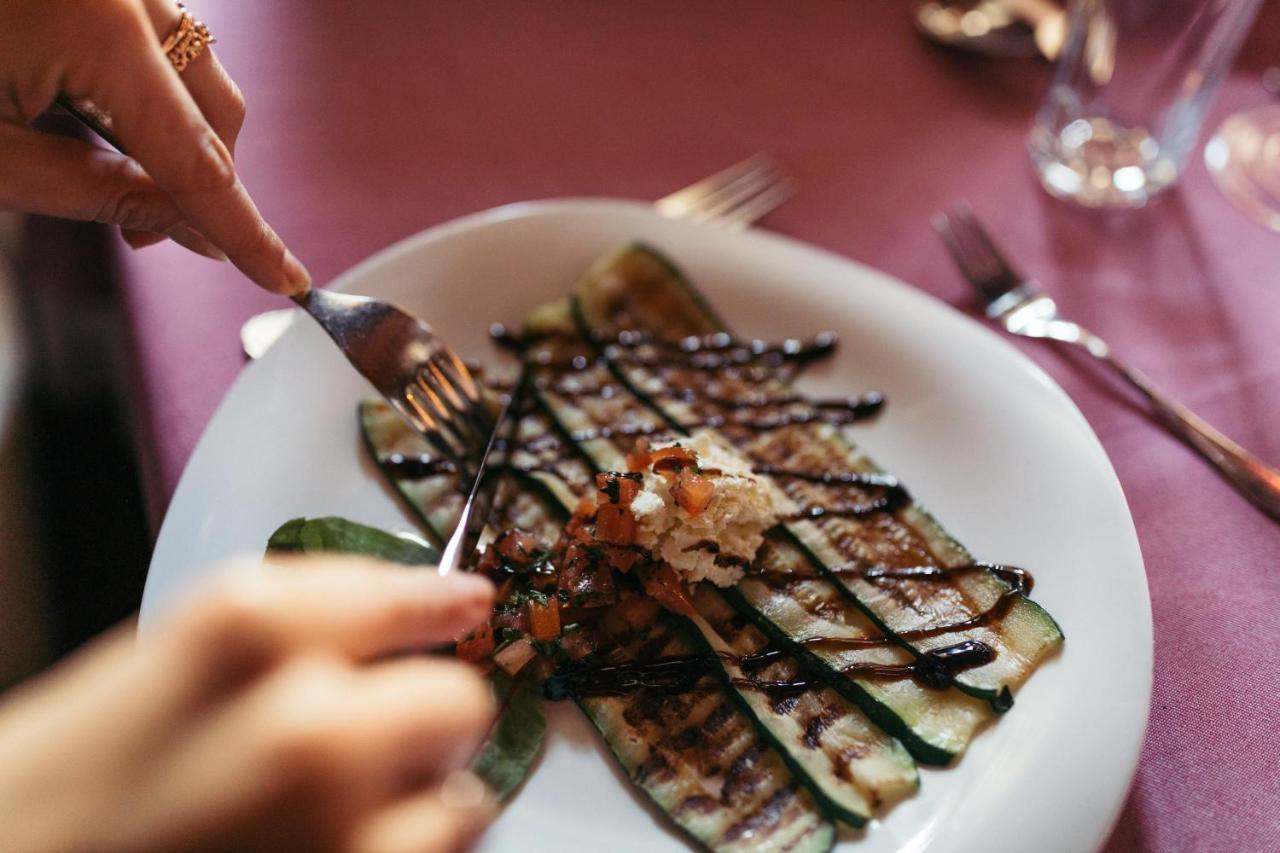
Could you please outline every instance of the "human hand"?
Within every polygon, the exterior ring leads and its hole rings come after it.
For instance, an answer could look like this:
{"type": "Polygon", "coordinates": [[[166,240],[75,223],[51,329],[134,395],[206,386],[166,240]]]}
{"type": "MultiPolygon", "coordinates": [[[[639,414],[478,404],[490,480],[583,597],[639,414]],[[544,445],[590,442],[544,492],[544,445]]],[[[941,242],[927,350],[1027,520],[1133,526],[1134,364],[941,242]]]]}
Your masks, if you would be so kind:
{"type": "Polygon", "coordinates": [[[478,672],[450,658],[391,656],[450,641],[488,616],[493,587],[478,575],[447,575],[347,558],[321,557],[267,569],[245,565],[181,609],[134,645],[130,631],[118,629],[0,706],[0,848],[10,853],[54,851],[341,851],[345,853],[441,853],[465,848],[491,813],[478,780],[454,772],[471,758],[494,716],[490,691],[478,672]]]}
{"type": "Polygon", "coordinates": [[[232,154],[244,115],[244,99],[209,48],[179,76],[161,49],[161,43],[177,26],[181,11],[169,0],[3,0],[0,4],[0,208],[121,225],[130,244],[139,248],[167,236],[193,250],[215,258],[226,257],[260,286],[285,295],[306,291],[310,276],[261,216],[238,178],[232,154]],[[74,140],[41,133],[27,126],[61,95],[91,103],[112,117],[113,130],[131,157],[74,140]]]}

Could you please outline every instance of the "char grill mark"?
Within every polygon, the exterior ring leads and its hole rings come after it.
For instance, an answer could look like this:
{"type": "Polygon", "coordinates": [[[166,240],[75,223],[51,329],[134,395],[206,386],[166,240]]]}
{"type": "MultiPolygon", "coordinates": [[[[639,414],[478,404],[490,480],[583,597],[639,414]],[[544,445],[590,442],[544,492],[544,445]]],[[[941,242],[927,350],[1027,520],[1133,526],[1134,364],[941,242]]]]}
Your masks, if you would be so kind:
{"type": "Polygon", "coordinates": [[[772,828],[778,825],[784,812],[794,799],[796,794],[794,786],[787,786],[779,789],[749,816],[729,827],[723,835],[722,840],[731,843],[763,829],[772,828]]]}

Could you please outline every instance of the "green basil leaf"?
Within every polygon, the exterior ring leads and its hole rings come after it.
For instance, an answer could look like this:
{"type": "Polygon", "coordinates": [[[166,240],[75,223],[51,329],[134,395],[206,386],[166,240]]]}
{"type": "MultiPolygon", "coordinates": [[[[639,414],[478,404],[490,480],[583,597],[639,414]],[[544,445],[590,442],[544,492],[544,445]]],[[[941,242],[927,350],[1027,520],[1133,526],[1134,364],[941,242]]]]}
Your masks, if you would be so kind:
{"type": "Polygon", "coordinates": [[[499,800],[505,800],[513,793],[528,773],[539,752],[544,736],[546,724],[541,690],[534,680],[529,678],[511,678],[496,670],[492,680],[499,707],[499,713],[492,729],[473,762],[471,770],[485,781],[499,800]]]}
{"type": "Polygon", "coordinates": [[[418,541],[338,517],[325,517],[314,519],[297,518],[287,522],[274,532],[267,543],[269,552],[302,552],[319,553],[332,552],[373,556],[387,561],[411,565],[435,564],[439,558],[438,551],[418,541]]]}
{"type": "MultiPolygon", "coordinates": [[[[503,801],[512,794],[528,773],[541,747],[546,727],[541,690],[534,680],[527,678],[512,679],[497,669],[491,679],[499,710],[495,722],[474,760],[472,770],[489,785],[495,797],[503,801]]],[[[439,558],[438,551],[413,540],[338,517],[314,519],[296,518],[285,523],[272,534],[268,543],[268,552],[344,553],[368,555],[392,562],[414,565],[435,564],[439,558]]]]}

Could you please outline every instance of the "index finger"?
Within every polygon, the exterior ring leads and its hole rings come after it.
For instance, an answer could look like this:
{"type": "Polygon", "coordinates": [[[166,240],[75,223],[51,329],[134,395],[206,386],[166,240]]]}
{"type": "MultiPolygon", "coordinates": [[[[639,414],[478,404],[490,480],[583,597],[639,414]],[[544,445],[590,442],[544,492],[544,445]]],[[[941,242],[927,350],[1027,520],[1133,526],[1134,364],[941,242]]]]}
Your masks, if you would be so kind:
{"type": "Polygon", "coordinates": [[[227,254],[232,263],[263,288],[286,295],[306,291],[311,277],[260,214],[238,176],[229,150],[211,127],[161,50],[145,13],[135,2],[105,2],[100,8],[116,48],[96,76],[92,97],[111,114],[120,140],[187,217],[191,225],[227,254]]]}
{"type": "Polygon", "coordinates": [[[492,583],[480,576],[458,572],[443,577],[429,567],[404,567],[362,558],[327,555],[276,559],[266,568],[251,562],[242,563],[174,617],[180,632],[201,648],[215,648],[224,659],[269,659],[285,653],[308,650],[335,653],[352,660],[371,660],[400,652],[422,650],[453,640],[488,617],[494,594],[492,583]]]}

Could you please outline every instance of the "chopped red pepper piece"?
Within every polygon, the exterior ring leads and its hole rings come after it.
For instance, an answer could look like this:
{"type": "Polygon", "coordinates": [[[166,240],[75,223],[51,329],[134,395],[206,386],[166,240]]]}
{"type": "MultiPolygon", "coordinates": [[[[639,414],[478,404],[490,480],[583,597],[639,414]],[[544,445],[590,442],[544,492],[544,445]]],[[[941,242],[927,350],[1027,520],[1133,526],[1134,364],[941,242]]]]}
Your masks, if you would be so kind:
{"type": "Polygon", "coordinates": [[[494,656],[494,662],[510,675],[515,675],[536,656],[536,652],[529,637],[522,637],[501,648],[494,656]]]}
{"type": "Polygon", "coordinates": [[[646,595],[632,595],[620,601],[613,610],[632,628],[641,628],[650,624],[656,616],[660,608],[656,601],[646,595]]]}
{"type": "Polygon", "coordinates": [[[668,610],[683,615],[694,615],[694,610],[680,579],[671,566],[665,562],[650,571],[644,582],[645,591],[656,601],[668,610]]]}
{"type": "Polygon", "coordinates": [[[587,607],[599,607],[613,603],[617,595],[613,576],[608,565],[592,556],[594,548],[574,543],[566,549],[558,578],[558,588],[572,604],[587,607]]]}
{"type": "Polygon", "coordinates": [[[592,636],[588,631],[580,629],[565,634],[561,640],[561,647],[571,660],[579,660],[588,656],[595,650],[595,644],[592,636]]]}
{"type": "Polygon", "coordinates": [[[618,547],[612,547],[607,550],[608,563],[611,568],[624,574],[628,573],[641,556],[639,552],[628,548],[618,547]]]}
{"type": "Polygon", "coordinates": [[[598,508],[596,526],[596,538],[601,541],[616,545],[632,545],[635,539],[636,521],[634,516],[629,508],[612,504],[604,504],[598,508]]]}
{"type": "Polygon", "coordinates": [[[655,472],[668,477],[673,477],[680,471],[688,467],[697,467],[697,456],[695,452],[681,446],[675,445],[670,447],[660,449],[652,452],[652,467],[655,472]]]}
{"type": "Polygon", "coordinates": [[[528,602],[528,612],[530,624],[530,632],[534,640],[544,642],[552,640],[559,636],[561,628],[559,608],[559,603],[556,598],[550,597],[545,604],[532,600],[528,602]]]}
{"type": "Polygon", "coordinates": [[[459,659],[474,663],[480,663],[487,659],[494,649],[494,638],[491,624],[487,621],[474,629],[456,644],[456,654],[459,659]]]}
{"type": "Polygon", "coordinates": [[[629,506],[642,488],[638,478],[619,474],[615,472],[602,472],[595,475],[595,480],[598,491],[597,498],[597,505],[614,504],[622,506],[629,506]]]}
{"type": "Polygon", "coordinates": [[[637,440],[631,453],[626,455],[626,464],[629,471],[635,473],[644,472],[652,463],[653,459],[650,453],[648,439],[640,436],[637,440]]]}
{"type": "Polygon", "coordinates": [[[510,564],[518,566],[524,566],[531,562],[538,555],[540,543],[534,534],[517,528],[513,528],[505,532],[494,542],[493,549],[497,555],[510,564]]]}
{"type": "Polygon", "coordinates": [[[714,495],[714,485],[712,481],[691,470],[686,469],[679,472],[674,483],[671,487],[671,495],[674,501],[692,517],[700,515],[710,503],[714,495]]]}

